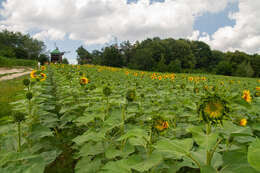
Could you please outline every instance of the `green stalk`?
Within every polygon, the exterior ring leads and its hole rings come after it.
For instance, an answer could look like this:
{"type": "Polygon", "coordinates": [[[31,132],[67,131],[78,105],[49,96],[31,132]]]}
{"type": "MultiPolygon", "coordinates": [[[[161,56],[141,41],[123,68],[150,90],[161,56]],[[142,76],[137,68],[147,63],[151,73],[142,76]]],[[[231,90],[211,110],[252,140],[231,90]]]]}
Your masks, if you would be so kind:
{"type": "Polygon", "coordinates": [[[190,158],[192,160],[193,160],[196,165],[200,168],[200,164],[195,158],[194,159],[190,153],[187,153],[186,156],[190,158]]]}
{"type": "Polygon", "coordinates": [[[106,114],[108,117],[109,105],[109,97],[107,95],[106,102],[107,105],[106,106],[106,114]]]}
{"type": "MultiPolygon", "coordinates": [[[[210,166],[211,164],[211,155],[212,155],[210,150],[207,150],[206,160],[206,164],[210,166]]],[[[212,124],[208,123],[206,125],[206,133],[208,136],[211,132],[211,125],[212,124]]]]}
{"type": "Polygon", "coordinates": [[[21,125],[19,121],[18,124],[18,152],[21,152],[21,125]]]}
{"type": "MultiPolygon", "coordinates": [[[[125,104],[122,109],[122,121],[121,132],[122,136],[124,133],[125,125],[125,121],[127,106],[127,104],[125,104]]],[[[124,146],[126,141],[122,141],[121,144],[121,150],[123,150],[124,146]]]]}

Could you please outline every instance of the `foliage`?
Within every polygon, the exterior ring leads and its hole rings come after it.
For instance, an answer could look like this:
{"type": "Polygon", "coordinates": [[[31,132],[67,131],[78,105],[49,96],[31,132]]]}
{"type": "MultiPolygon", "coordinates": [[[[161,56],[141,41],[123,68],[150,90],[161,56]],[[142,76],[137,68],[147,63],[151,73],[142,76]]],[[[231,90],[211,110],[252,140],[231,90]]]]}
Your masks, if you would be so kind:
{"type": "Polygon", "coordinates": [[[7,67],[20,66],[35,67],[37,64],[38,63],[34,60],[19,59],[9,58],[1,57],[0,55],[0,67],[7,67]]]}
{"type": "Polygon", "coordinates": [[[45,46],[43,42],[33,38],[29,35],[25,35],[19,32],[13,32],[6,30],[4,30],[0,32],[0,56],[3,56],[9,58],[26,59],[37,60],[41,53],[45,52],[45,46]]]}
{"type": "Polygon", "coordinates": [[[62,60],[62,64],[69,64],[69,62],[67,58],[63,58],[62,60]]]}
{"type": "Polygon", "coordinates": [[[53,64],[42,70],[34,73],[46,73],[47,78],[43,81],[31,78],[29,83],[25,81],[25,91],[20,95],[21,99],[11,104],[14,112],[21,112],[25,115],[25,121],[11,122],[0,126],[0,172],[29,172],[50,173],[55,172],[81,173],[85,172],[96,173],[150,173],[154,172],[169,173],[201,172],[210,173],[226,173],[231,172],[242,173],[246,172],[253,173],[259,172],[259,139],[260,101],[258,97],[252,96],[252,100],[249,104],[242,98],[243,90],[250,90],[253,94],[259,82],[255,79],[204,75],[203,76],[167,73],[158,73],[91,65],[80,66],[59,64],[53,64]],[[202,116],[211,115],[205,121],[201,121],[201,110],[206,112],[202,116]],[[79,84],[82,78],[86,78],[90,81],[83,85],[79,84]],[[221,117],[221,123],[212,123],[215,117],[221,117]],[[239,123],[241,119],[246,119],[248,124],[241,126],[239,123]],[[25,95],[29,92],[33,94],[29,100],[25,95]],[[220,109],[215,109],[214,105],[220,109]]]}
{"type": "Polygon", "coordinates": [[[93,64],[120,67],[124,66],[133,69],[163,72],[184,72],[189,73],[193,72],[200,73],[211,73],[232,76],[259,77],[260,73],[260,55],[256,54],[254,55],[250,55],[240,51],[230,52],[225,53],[217,50],[211,50],[210,46],[201,41],[193,41],[182,39],[176,40],[171,38],[163,39],[157,37],[153,38],[148,38],[140,42],[130,43],[130,41],[124,41],[119,46],[115,45],[110,45],[100,50],[95,50],[91,53],[87,52],[82,46],[77,49],[78,57],[78,64],[93,64]]]}

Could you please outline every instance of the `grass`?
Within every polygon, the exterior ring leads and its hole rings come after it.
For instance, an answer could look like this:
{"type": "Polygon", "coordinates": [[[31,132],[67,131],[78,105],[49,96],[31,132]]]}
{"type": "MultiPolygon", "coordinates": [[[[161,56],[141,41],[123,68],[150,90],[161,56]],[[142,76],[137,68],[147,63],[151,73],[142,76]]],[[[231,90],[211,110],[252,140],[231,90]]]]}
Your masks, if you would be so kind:
{"type": "Polygon", "coordinates": [[[6,67],[21,66],[33,67],[37,66],[37,62],[34,60],[17,59],[13,58],[9,58],[1,57],[0,55],[0,67],[6,67]]]}
{"type": "Polygon", "coordinates": [[[24,88],[23,84],[22,82],[24,78],[28,78],[28,75],[27,75],[25,76],[24,76],[10,80],[1,81],[0,84],[0,120],[3,119],[12,114],[11,113],[12,108],[11,105],[9,103],[13,102],[18,100],[17,95],[22,92],[23,92],[24,88]]]}

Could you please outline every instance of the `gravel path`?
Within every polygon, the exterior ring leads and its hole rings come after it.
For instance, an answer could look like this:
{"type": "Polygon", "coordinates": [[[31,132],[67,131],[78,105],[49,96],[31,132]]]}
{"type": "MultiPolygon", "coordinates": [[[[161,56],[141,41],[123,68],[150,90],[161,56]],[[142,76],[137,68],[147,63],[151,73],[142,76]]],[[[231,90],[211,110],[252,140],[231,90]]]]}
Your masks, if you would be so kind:
{"type": "Polygon", "coordinates": [[[23,68],[18,68],[10,69],[4,68],[0,68],[0,75],[2,74],[6,74],[8,75],[6,75],[2,77],[0,77],[0,81],[13,79],[24,75],[29,74],[32,70],[33,69],[23,68]],[[16,74],[11,74],[10,73],[14,73],[16,74]],[[9,74],[10,74],[9,76],[8,73],[9,74]]]}

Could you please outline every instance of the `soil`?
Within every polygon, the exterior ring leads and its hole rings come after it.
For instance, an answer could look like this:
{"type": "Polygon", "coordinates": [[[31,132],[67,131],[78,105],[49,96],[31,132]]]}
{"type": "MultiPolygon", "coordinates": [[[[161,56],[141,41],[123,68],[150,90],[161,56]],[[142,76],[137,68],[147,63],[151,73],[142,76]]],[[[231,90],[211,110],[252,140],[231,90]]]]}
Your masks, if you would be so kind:
{"type": "Polygon", "coordinates": [[[0,81],[13,79],[24,75],[28,74],[33,70],[29,68],[11,68],[13,69],[7,68],[0,68],[0,75],[1,75],[8,74],[6,75],[2,77],[0,77],[0,81]],[[10,73],[14,73],[16,74],[11,74],[10,73]],[[9,76],[8,73],[9,74],[10,74],[9,76]]]}

